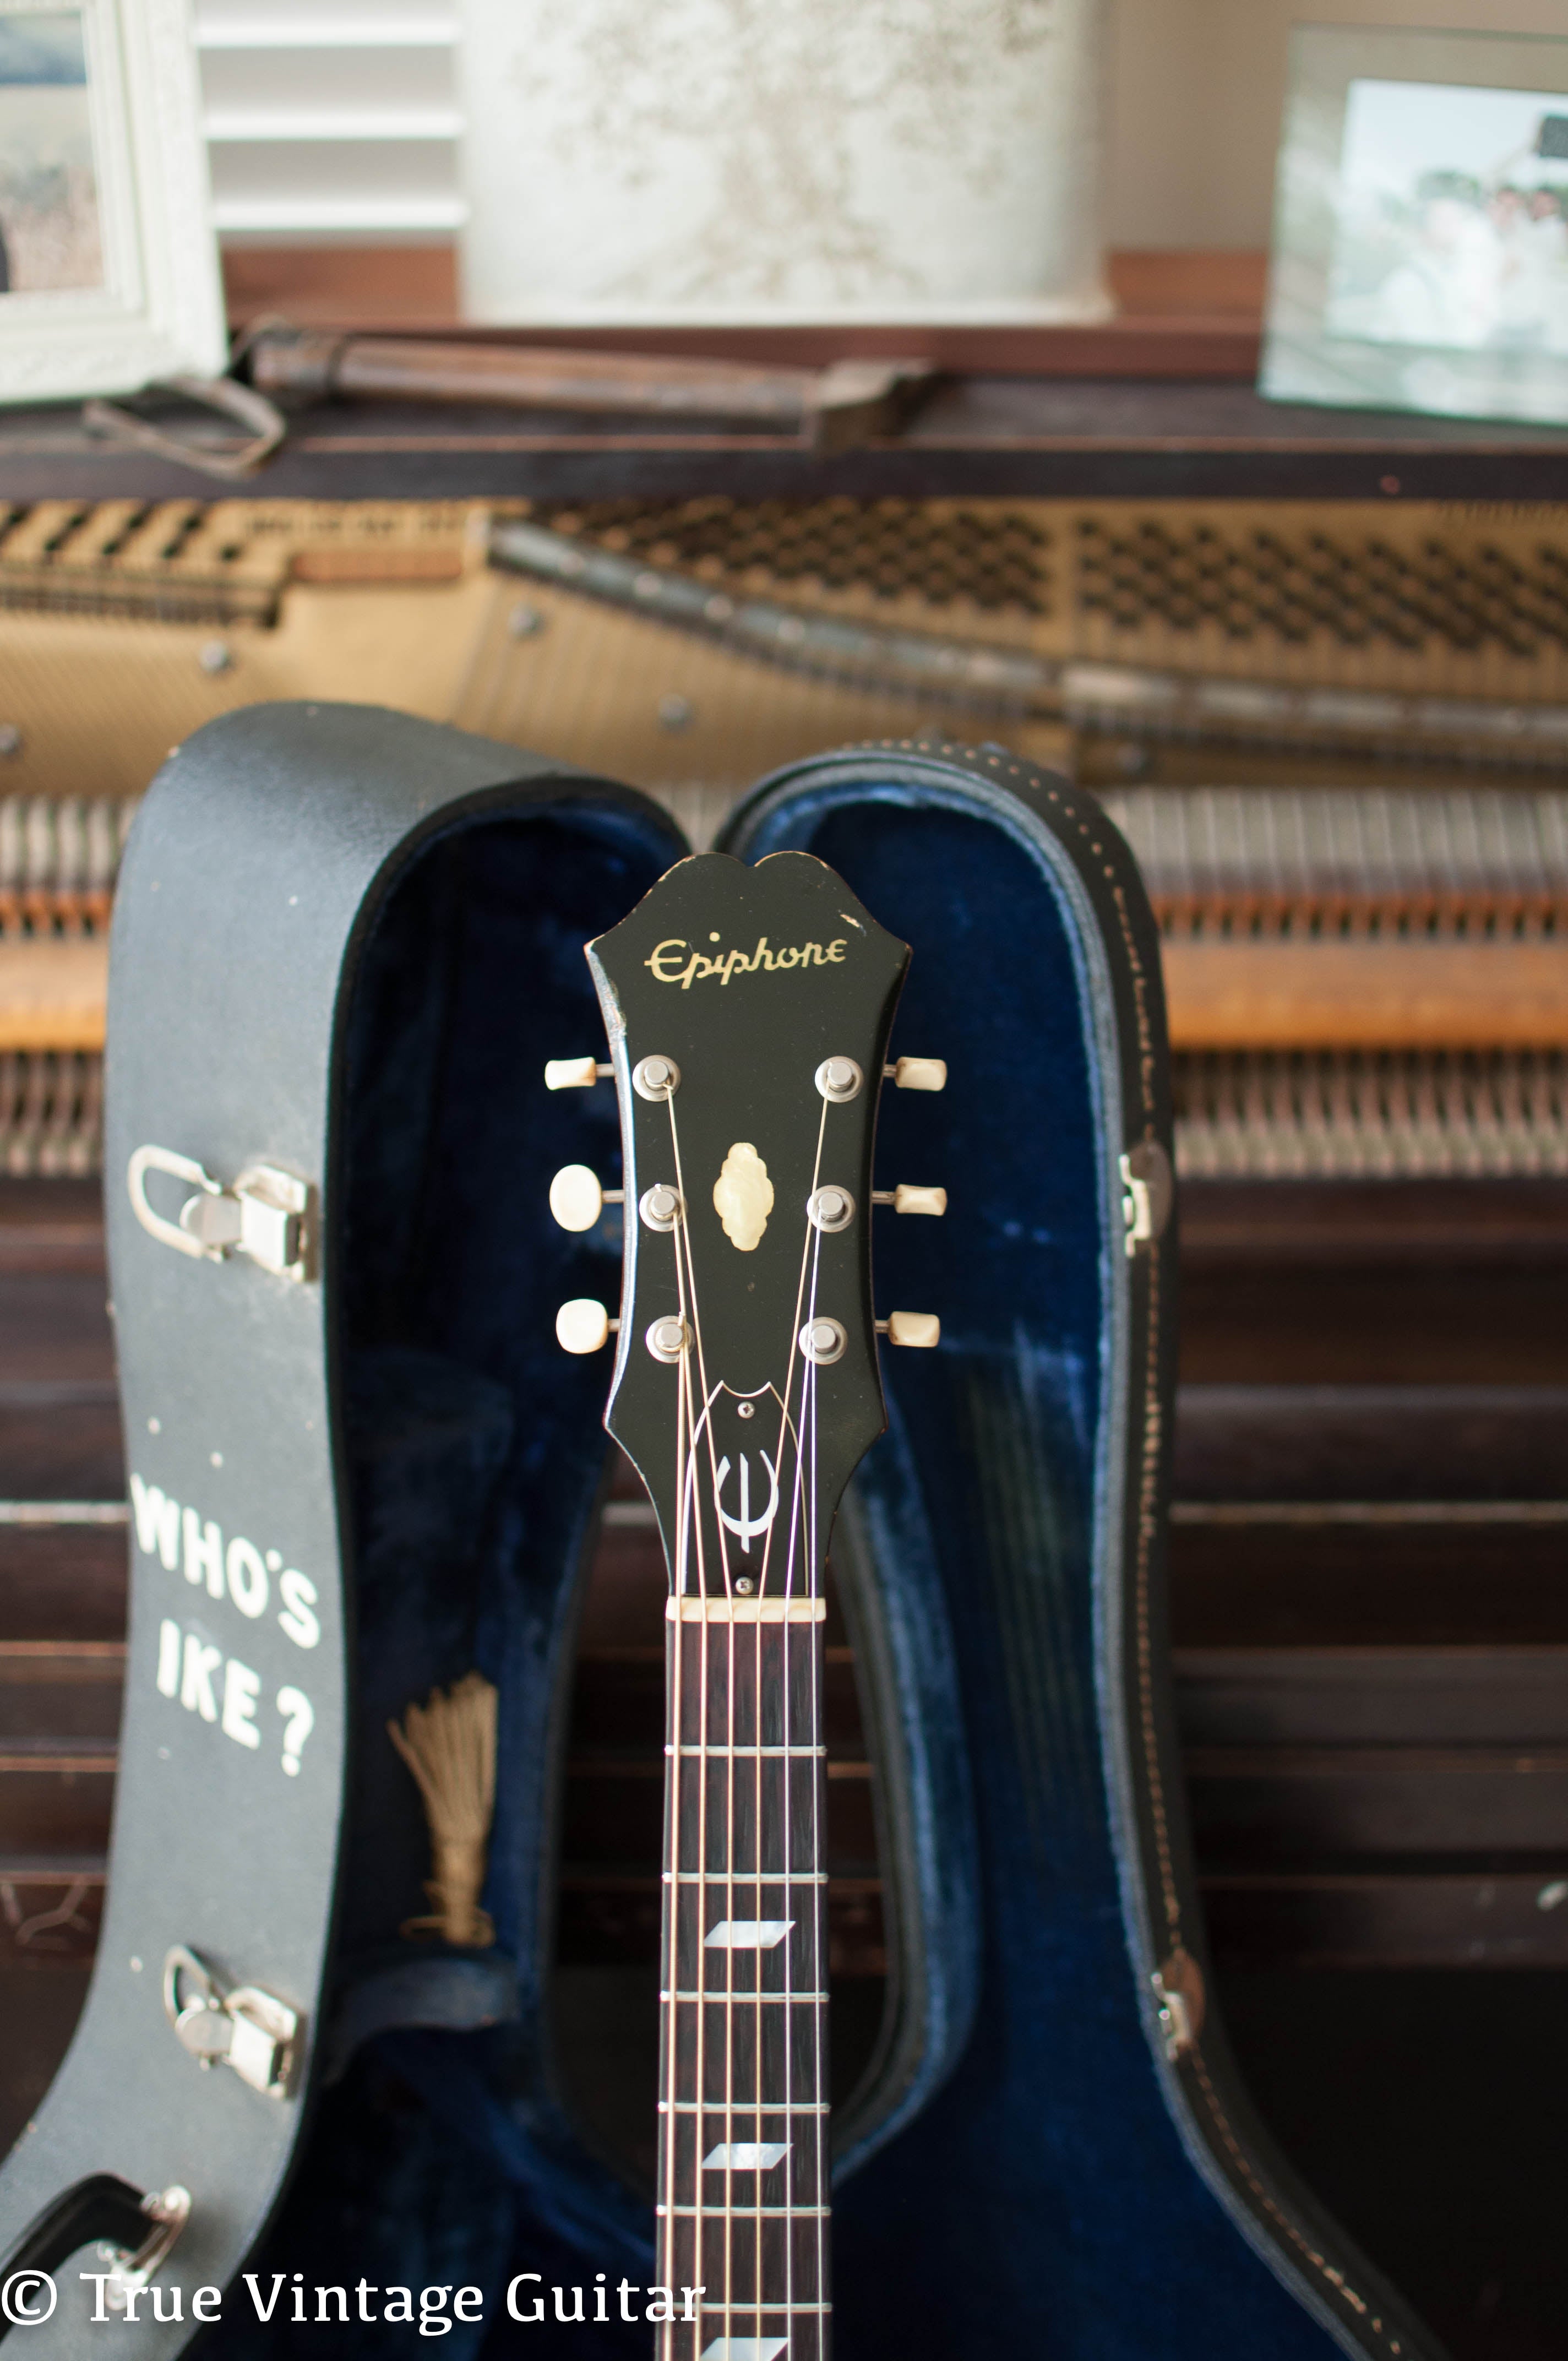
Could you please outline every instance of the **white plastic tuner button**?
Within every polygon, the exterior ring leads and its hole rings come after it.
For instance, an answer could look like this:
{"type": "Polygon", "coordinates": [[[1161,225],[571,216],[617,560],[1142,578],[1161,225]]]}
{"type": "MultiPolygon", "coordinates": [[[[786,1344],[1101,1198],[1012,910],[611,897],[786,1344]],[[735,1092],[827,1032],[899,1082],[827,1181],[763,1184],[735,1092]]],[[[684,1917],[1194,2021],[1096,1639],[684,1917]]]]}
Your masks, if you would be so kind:
{"type": "Polygon", "coordinates": [[[604,1305],[595,1299],[572,1299],[561,1306],[556,1314],[555,1331],[558,1343],[566,1352],[576,1355],[588,1355],[600,1350],[620,1322],[610,1320],[604,1305]]]}
{"type": "Polygon", "coordinates": [[[879,1332],[885,1334],[889,1343],[894,1346],[933,1348],[940,1342],[940,1320],[936,1314],[894,1311],[886,1322],[877,1323],[879,1332]]]}
{"type": "Polygon", "coordinates": [[[893,1191],[873,1192],[873,1203],[892,1206],[898,1214],[944,1215],[947,1210],[947,1192],[944,1188],[899,1183],[893,1191]]]}
{"type": "Polygon", "coordinates": [[[948,1077],[947,1064],[943,1060],[904,1056],[884,1069],[884,1074],[898,1089],[937,1093],[945,1089],[948,1077]]]}
{"type": "Polygon", "coordinates": [[[605,1203],[620,1203],[622,1191],[604,1190],[591,1169],[580,1163],[564,1166],[553,1178],[549,1193],[550,1209],[557,1224],[566,1231],[581,1233],[593,1229],[600,1219],[605,1203]]]}
{"type": "Polygon", "coordinates": [[[544,1069],[545,1087],[553,1092],[571,1088],[592,1087],[598,1078],[609,1076],[614,1071],[611,1064],[597,1060],[590,1056],[555,1060],[547,1062],[544,1069]]]}

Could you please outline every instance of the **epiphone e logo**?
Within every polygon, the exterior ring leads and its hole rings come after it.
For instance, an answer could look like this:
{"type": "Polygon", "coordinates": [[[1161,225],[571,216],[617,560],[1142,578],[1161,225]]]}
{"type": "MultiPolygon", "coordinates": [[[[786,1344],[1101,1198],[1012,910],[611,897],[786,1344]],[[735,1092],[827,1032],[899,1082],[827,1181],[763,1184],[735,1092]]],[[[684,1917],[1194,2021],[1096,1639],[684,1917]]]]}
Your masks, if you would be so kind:
{"type": "MultiPolygon", "coordinates": [[[[815,942],[772,950],[764,935],[750,956],[737,948],[710,957],[693,950],[685,939],[665,939],[644,963],[659,981],[689,989],[693,982],[716,975],[727,986],[732,974],[843,963],[849,939],[836,939],[825,947],[815,942]]],[[[709,939],[718,941],[717,933],[709,939]]]]}

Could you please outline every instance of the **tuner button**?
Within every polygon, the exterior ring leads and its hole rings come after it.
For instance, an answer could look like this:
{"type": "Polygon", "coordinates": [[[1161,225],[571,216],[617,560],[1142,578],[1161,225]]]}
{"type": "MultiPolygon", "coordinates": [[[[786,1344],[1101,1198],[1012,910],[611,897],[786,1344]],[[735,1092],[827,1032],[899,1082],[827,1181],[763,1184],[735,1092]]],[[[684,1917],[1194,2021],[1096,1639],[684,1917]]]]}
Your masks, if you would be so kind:
{"type": "Polygon", "coordinates": [[[545,1087],[553,1092],[569,1088],[592,1087],[598,1078],[610,1075],[613,1071],[612,1064],[598,1061],[590,1055],[547,1061],[544,1070],[545,1087]]]}
{"type": "Polygon", "coordinates": [[[883,1069],[884,1077],[893,1081],[898,1089],[937,1093],[945,1089],[948,1077],[947,1063],[942,1060],[904,1056],[883,1069]]]}
{"type": "Polygon", "coordinates": [[[817,1366],[831,1366],[842,1357],[847,1347],[847,1333],[842,1324],[830,1317],[819,1315],[807,1323],[799,1333],[799,1348],[807,1361],[817,1366]]]}
{"type": "Polygon", "coordinates": [[[652,1230],[663,1234],[673,1232],[679,1214],[681,1202],[678,1191],[672,1184],[659,1183],[652,1186],[644,1191],[639,1202],[640,1215],[644,1224],[652,1230]]]}
{"type": "Polygon", "coordinates": [[[934,1314],[894,1311],[885,1322],[877,1323],[879,1333],[883,1334],[891,1345],[905,1347],[935,1348],[940,1342],[940,1320],[934,1314]]]}
{"type": "Polygon", "coordinates": [[[632,1083],[637,1093],[645,1100],[655,1102],[665,1101],[672,1097],[679,1087],[681,1077],[679,1067],[672,1058],[661,1055],[651,1055],[639,1061],[632,1073],[632,1083]]]}
{"type": "Polygon", "coordinates": [[[556,1313],[555,1331],[558,1343],[566,1352],[576,1355],[587,1355],[601,1350],[612,1330],[619,1328],[619,1321],[611,1321],[602,1302],[593,1299],[573,1299],[563,1304],[556,1313]]]}
{"type": "Polygon", "coordinates": [[[853,1221],[856,1210],[854,1198],[849,1190],[838,1184],[826,1184],[816,1191],[807,1202],[808,1218],[819,1232],[836,1234],[848,1228],[853,1221]]]}
{"type": "Polygon", "coordinates": [[[816,1084],[821,1095],[832,1104],[849,1103],[857,1096],[863,1083],[862,1071],[855,1060],[847,1057],[833,1057],[823,1061],[817,1070],[815,1077],[816,1084]]]}
{"type": "Polygon", "coordinates": [[[947,1210],[947,1192],[944,1188],[899,1183],[890,1194],[895,1213],[943,1216],[947,1210]]]}
{"type": "Polygon", "coordinates": [[[558,1224],[566,1231],[578,1233],[589,1231],[598,1223],[606,1202],[620,1202],[620,1191],[605,1191],[591,1169],[582,1164],[570,1164],[558,1170],[552,1180],[549,1194],[550,1210],[558,1224]]]}
{"type": "Polygon", "coordinates": [[[690,1343],[690,1332],[685,1323],[677,1316],[668,1315],[652,1322],[644,1334],[647,1348],[654,1359],[667,1365],[678,1362],[690,1343]]]}

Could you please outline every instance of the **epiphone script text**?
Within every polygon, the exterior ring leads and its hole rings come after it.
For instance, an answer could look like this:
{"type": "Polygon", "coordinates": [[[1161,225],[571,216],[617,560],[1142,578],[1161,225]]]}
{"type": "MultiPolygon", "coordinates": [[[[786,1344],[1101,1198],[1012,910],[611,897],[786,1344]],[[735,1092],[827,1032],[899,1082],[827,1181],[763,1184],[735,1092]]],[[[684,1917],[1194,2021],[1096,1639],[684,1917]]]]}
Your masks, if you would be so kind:
{"type": "Polygon", "coordinates": [[[693,950],[685,939],[665,939],[644,963],[659,981],[689,989],[693,982],[717,975],[726,986],[733,974],[843,963],[849,939],[836,939],[825,947],[815,942],[772,950],[764,935],[751,955],[738,949],[707,956],[693,950]]]}

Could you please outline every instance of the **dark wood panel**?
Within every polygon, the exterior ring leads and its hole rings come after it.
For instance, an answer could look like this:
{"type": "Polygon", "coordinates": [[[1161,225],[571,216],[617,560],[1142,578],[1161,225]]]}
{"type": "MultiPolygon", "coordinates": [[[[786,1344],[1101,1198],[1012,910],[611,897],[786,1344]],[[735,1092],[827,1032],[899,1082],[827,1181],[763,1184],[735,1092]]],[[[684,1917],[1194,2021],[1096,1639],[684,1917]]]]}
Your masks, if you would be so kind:
{"type": "Polygon", "coordinates": [[[1568,1643],[1568,1588],[1563,1576],[1568,1526],[1562,1522],[1462,1522],[1433,1520],[1398,1524],[1372,1521],[1215,1523],[1175,1522],[1169,1535],[1173,1634],[1181,1648],[1332,1646],[1558,1645],[1568,1643]]]}
{"type": "Polygon", "coordinates": [[[1184,1742],[1192,1748],[1280,1746],[1568,1746],[1568,1648],[1477,1648],[1370,1647],[1179,1650],[1176,1657],[1177,1709],[1184,1742]]]}
{"type": "Polygon", "coordinates": [[[1548,1873],[1568,1862],[1568,1748],[1397,1746],[1358,1748],[1326,1746],[1190,1747],[1185,1765],[1197,1851],[1205,1871],[1262,1865],[1343,1864],[1360,1856],[1381,1861],[1471,1855],[1501,1863],[1511,1856],[1529,1855],[1548,1873]]]}
{"type": "Polygon", "coordinates": [[[126,1495],[126,1481],[118,1399],[112,1383],[0,1384],[0,1500],[121,1500],[126,1495]]]}
{"type": "Polygon", "coordinates": [[[1180,1370],[1184,1381],[1312,1385],[1568,1385],[1568,1257],[1541,1254],[1468,1264],[1453,1253],[1431,1262],[1411,1257],[1377,1261],[1365,1256],[1338,1266],[1318,1259],[1274,1264],[1250,1258],[1183,1263],[1180,1370]]]}
{"type": "Polygon", "coordinates": [[[127,1532],[124,1524],[55,1525],[0,1524],[0,1642],[41,1642],[58,1638],[86,1642],[119,1642],[126,1627],[127,1584],[127,1532]]]}
{"type": "Polygon", "coordinates": [[[1300,1385],[1218,1382],[1184,1385],[1179,1396],[1175,1447],[1175,1488],[1178,1499],[1257,1500],[1527,1499],[1555,1497],[1563,1488],[1568,1422],[1568,1386],[1397,1384],[1300,1385]]]}
{"type": "Polygon", "coordinates": [[[1308,1871],[1207,1873],[1201,1880],[1212,1950],[1223,1966],[1284,1966],[1307,1971],[1417,1967],[1460,1969],[1568,1968],[1568,1882],[1551,1872],[1507,1869],[1441,1872],[1308,1871]]]}
{"type": "Polygon", "coordinates": [[[8,1267],[0,1253],[0,1387],[67,1382],[113,1388],[115,1381],[115,1347],[103,1271],[8,1267]]]}
{"type": "MultiPolygon", "coordinates": [[[[1558,495],[1568,436],[1552,429],[1269,403],[1241,384],[966,375],[939,390],[904,437],[822,459],[784,437],[707,435],[674,429],[594,433],[577,417],[408,403],[314,407],[295,417],[287,446],[253,484],[258,497],[445,499],[733,496],[740,499],[963,496],[1551,500],[1558,495]]],[[[13,409],[0,423],[0,494],[14,499],[186,498],[211,481],[182,466],[91,438],[73,407],[13,409]]]]}

